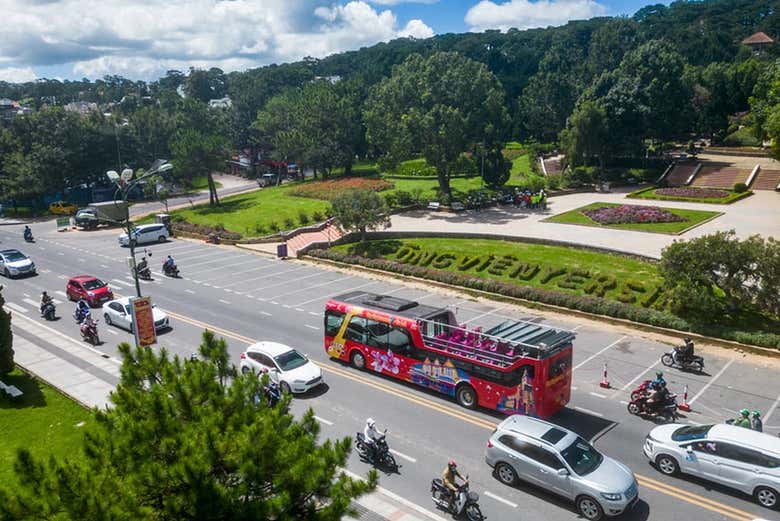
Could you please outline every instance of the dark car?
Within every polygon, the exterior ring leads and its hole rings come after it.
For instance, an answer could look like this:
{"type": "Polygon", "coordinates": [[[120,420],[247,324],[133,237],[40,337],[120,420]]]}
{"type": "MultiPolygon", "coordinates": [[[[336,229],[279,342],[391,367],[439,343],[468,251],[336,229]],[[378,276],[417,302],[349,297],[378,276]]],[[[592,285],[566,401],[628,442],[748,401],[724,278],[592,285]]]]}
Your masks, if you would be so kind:
{"type": "Polygon", "coordinates": [[[81,275],[70,278],[67,283],[66,288],[66,294],[70,300],[77,301],[82,299],[88,302],[89,306],[98,306],[106,302],[114,299],[114,295],[106,283],[96,277],[87,275],[81,275]]]}

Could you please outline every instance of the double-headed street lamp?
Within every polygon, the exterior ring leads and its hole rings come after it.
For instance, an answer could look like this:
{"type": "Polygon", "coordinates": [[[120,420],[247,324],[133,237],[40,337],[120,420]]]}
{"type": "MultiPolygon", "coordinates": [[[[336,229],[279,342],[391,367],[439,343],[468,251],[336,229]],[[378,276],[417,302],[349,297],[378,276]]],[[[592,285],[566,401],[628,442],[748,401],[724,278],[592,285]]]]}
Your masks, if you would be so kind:
{"type": "Polygon", "coordinates": [[[122,197],[121,201],[125,202],[125,217],[123,222],[121,223],[127,235],[131,259],[133,276],[136,290],[137,297],[141,297],[140,283],[136,267],[135,250],[135,242],[132,236],[133,226],[129,214],[129,207],[127,204],[127,197],[129,192],[141,181],[153,175],[163,173],[171,170],[173,165],[163,160],[156,160],[151,169],[139,177],[133,179],[134,173],[132,169],[126,168],[120,174],[113,170],[107,171],[106,174],[110,181],[116,184],[117,189],[114,195],[114,200],[115,206],[118,206],[118,194],[122,197]]]}

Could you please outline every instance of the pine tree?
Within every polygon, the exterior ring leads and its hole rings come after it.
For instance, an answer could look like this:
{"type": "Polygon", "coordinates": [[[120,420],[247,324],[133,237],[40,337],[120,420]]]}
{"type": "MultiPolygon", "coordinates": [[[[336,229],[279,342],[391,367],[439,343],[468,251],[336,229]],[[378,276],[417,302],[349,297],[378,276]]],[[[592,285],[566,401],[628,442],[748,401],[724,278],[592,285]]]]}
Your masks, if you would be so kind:
{"type": "Polygon", "coordinates": [[[201,360],[173,358],[163,349],[158,354],[149,349],[120,344],[123,360],[119,385],[111,397],[114,408],[94,412],[94,420],[86,427],[82,458],[40,460],[21,448],[14,466],[21,485],[13,488],[0,486],[0,519],[127,520],[222,520],[337,521],[350,512],[351,500],[374,488],[378,475],[371,470],[366,481],[352,479],[341,472],[351,449],[350,438],[318,443],[319,427],[310,409],[299,421],[285,412],[289,397],[283,398],[282,407],[267,407],[263,400],[254,404],[262,385],[253,374],[239,375],[223,384],[217,361],[227,359],[227,344],[206,331],[200,350],[201,360]]]}
{"type": "Polygon", "coordinates": [[[13,343],[13,337],[11,327],[11,314],[4,309],[5,300],[2,295],[3,286],[0,286],[0,375],[10,373],[14,368],[14,351],[12,347],[13,343]]]}

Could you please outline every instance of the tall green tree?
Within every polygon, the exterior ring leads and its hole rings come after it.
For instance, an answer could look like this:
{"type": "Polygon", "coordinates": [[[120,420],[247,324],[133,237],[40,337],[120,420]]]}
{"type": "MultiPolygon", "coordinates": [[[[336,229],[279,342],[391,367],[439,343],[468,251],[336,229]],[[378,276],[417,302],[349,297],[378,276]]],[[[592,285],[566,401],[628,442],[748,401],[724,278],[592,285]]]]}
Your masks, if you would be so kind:
{"type": "Polygon", "coordinates": [[[111,395],[112,409],[94,411],[94,419],[84,428],[83,455],[43,460],[20,448],[14,466],[19,484],[0,484],[0,518],[24,521],[42,519],[127,521],[246,520],[271,519],[283,521],[338,521],[351,510],[350,501],[375,487],[378,475],[371,470],[366,481],[351,479],[341,471],[351,450],[350,438],[319,441],[319,426],[310,409],[298,421],[282,407],[268,407],[262,397],[260,380],[252,373],[222,381],[220,362],[228,357],[225,344],[204,339],[200,360],[183,360],[162,351],[119,345],[123,359],[117,388],[111,395]]]}
{"type": "Polygon", "coordinates": [[[207,134],[195,129],[187,129],[180,132],[173,140],[170,145],[173,156],[173,163],[178,176],[185,176],[190,179],[205,176],[208,182],[210,205],[219,205],[219,199],[212,173],[223,168],[228,149],[227,139],[223,136],[215,134],[207,134]]]}
{"type": "Polygon", "coordinates": [[[478,142],[491,144],[500,142],[504,139],[509,121],[504,102],[504,92],[499,82],[486,66],[455,53],[438,52],[426,57],[415,54],[393,70],[393,74],[372,88],[364,111],[368,141],[385,165],[392,165],[421,151],[429,164],[436,168],[440,192],[447,197],[451,197],[450,176],[460,155],[478,142]]]}
{"type": "Polygon", "coordinates": [[[6,311],[4,307],[5,301],[2,294],[3,287],[0,285],[0,375],[10,373],[14,368],[13,336],[11,326],[11,316],[10,312],[6,311]]]}
{"type": "Polygon", "coordinates": [[[588,100],[581,104],[570,117],[567,128],[561,133],[560,140],[565,151],[567,159],[571,165],[576,166],[581,164],[588,166],[594,157],[598,161],[599,169],[602,173],[607,156],[610,138],[605,110],[596,102],[588,100]]]}
{"type": "Polygon", "coordinates": [[[360,233],[361,241],[365,241],[367,231],[387,227],[390,221],[388,208],[383,198],[376,192],[369,190],[350,190],[339,194],[331,203],[331,213],[341,228],[347,231],[360,233]]]}

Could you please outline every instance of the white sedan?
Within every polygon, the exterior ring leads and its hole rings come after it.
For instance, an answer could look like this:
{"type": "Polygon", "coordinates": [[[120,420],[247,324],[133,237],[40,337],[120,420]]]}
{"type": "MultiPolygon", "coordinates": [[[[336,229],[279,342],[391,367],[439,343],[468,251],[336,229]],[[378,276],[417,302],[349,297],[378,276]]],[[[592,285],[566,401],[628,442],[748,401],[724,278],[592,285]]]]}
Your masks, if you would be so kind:
{"type": "Polygon", "coordinates": [[[283,344],[272,342],[259,342],[248,347],[246,351],[241,354],[240,368],[243,373],[251,371],[258,373],[266,369],[272,382],[276,382],[283,392],[303,393],[323,383],[322,370],[318,365],[312,362],[305,356],[294,349],[283,344]]]}
{"type": "MultiPolygon", "coordinates": [[[[130,299],[129,297],[124,297],[105,303],[102,307],[104,319],[107,325],[113,325],[127,330],[133,333],[132,313],[130,299]]],[[[155,327],[157,331],[171,327],[169,319],[167,315],[153,304],[152,309],[155,327]]]]}

